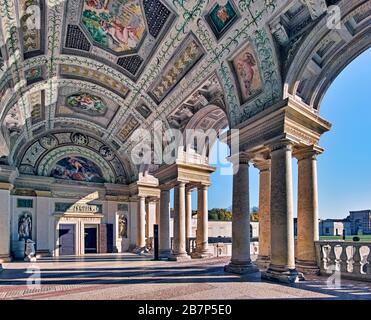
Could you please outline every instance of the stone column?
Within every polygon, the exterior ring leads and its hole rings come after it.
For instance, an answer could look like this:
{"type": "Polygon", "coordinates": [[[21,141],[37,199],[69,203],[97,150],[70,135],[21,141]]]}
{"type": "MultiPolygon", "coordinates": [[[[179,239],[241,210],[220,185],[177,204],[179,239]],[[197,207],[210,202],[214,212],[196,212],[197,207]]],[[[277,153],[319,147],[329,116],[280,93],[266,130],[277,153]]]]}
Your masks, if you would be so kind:
{"type": "Polygon", "coordinates": [[[146,210],[145,219],[145,239],[146,247],[149,248],[151,247],[150,234],[150,226],[151,228],[150,219],[150,205],[148,201],[145,206],[145,212],[146,210]]]}
{"type": "Polygon", "coordinates": [[[270,227],[270,180],[271,176],[270,167],[270,159],[264,160],[255,161],[254,165],[259,171],[259,254],[256,263],[258,267],[263,269],[267,268],[270,262],[270,227]]]}
{"type": "Polygon", "coordinates": [[[7,262],[11,260],[10,251],[10,245],[11,231],[10,227],[11,223],[10,197],[10,190],[12,187],[12,185],[8,183],[0,182],[0,271],[2,270],[1,263],[7,262]]]}
{"type": "Polygon", "coordinates": [[[315,244],[314,242],[319,240],[319,226],[318,203],[317,172],[316,156],[324,150],[311,146],[302,149],[294,154],[298,161],[298,225],[297,250],[296,265],[298,270],[305,273],[318,274],[319,272],[319,267],[317,266],[315,244]]]}
{"type": "Polygon", "coordinates": [[[234,159],[234,164],[239,160],[239,165],[238,172],[233,175],[232,214],[232,255],[230,263],[224,267],[224,271],[241,274],[248,273],[253,273],[258,271],[257,267],[252,264],[250,256],[250,216],[249,193],[249,160],[241,156],[238,160],[234,159]]]}
{"type": "Polygon", "coordinates": [[[190,243],[190,239],[192,236],[192,189],[187,189],[186,192],[185,206],[186,214],[186,250],[189,255],[191,252],[190,243]]]}
{"type": "Polygon", "coordinates": [[[277,143],[271,146],[271,198],[270,202],[271,218],[271,261],[267,271],[261,274],[263,279],[274,280],[288,283],[299,281],[302,277],[295,268],[294,243],[293,206],[292,177],[292,144],[285,140],[277,143]]]}
{"type": "Polygon", "coordinates": [[[185,230],[186,232],[185,209],[185,183],[181,182],[174,188],[174,222],[173,245],[172,252],[169,258],[171,260],[177,261],[186,259],[190,259],[186,251],[186,235],[185,230]]]}
{"type": "Polygon", "coordinates": [[[160,199],[156,199],[155,203],[156,209],[155,224],[159,225],[160,221],[160,199]]]}
{"type": "Polygon", "coordinates": [[[136,246],[138,250],[142,250],[144,249],[146,244],[145,239],[145,228],[146,212],[146,208],[145,197],[140,195],[138,203],[137,224],[137,241],[136,246]]]}
{"type": "Polygon", "coordinates": [[[213,254],[209,252],[208,243],[208,185],[203,185],[198,188],[198,210],[197,225],[196,248],[196,252],[192,254],[192,258],[204,258],[209,257],[213,254]]]}
{"type": "Polygon", "coordinates": [[[160,203],[160,210],[159,233],[159,255],[163,258],[168,258],[171,252],[170,245],[170,190],[161,190],[160,203]]]}

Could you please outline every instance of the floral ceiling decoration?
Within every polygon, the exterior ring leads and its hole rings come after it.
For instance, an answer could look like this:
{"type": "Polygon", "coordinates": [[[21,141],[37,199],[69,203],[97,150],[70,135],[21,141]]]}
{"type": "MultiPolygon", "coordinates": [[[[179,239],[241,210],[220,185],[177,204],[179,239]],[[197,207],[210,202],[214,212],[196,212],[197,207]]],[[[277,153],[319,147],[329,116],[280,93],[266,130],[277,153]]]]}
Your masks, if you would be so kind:
{"type": "MultiPolygon", "coordinates": [[[[41,137],[49,136],[50,146],[54,145],[54,130],[82,132],[89,138],[95,137],[116,154],[121,154],[113,158],[123,162],[134,146],[129,138],[137,128],[151,128],[157,120],[161,120],[164,128],[185,127],[180,115],[185,105],[194,114],[216,99],[227,117],[231,129],[284,98],[283,79],[292,73],[290,68],[308,34],[319,26],[320,16],[315,15],[310,1],[258,0],[69,0],[3,0],[0,9],[0,39],[3,44],[0,56],[0,114],[3,140],[10,151],[4,155],[9,164],[18,165],[22,172],[47,173],[38,170],[39,159],[48,150],[46,141],[37,143],[41,137]],[[217,90],[211,90],[214,99],[200,90],[211,78],[215,79],[217,90]],[[31,143],[35,143],[32,156],[27,153],[19,163],[19,153],[31,143]]],[[[309,89],[316,85],[316,78],[310,72],[321,68],[327,61],[323,55],[333,43],[343,44],[345,39],[353,39],[364,26],[367,14],[361,16],[353,2],[347,6],[346,26],[350,33],[326,36],[327,44],[319,45],[316,55],[320,68],[308,70],[296,93],[310,101],[309,89]]],[[[94,151],[101,159],[110,152],[100,147],[94,151]]],[[[115,179],[126,175],[113,170],[115,179]]],[[[85,158],[100,166],[94,159],[85,154],[85,158]]],[[[361,9],[368,13],[367,3],[361,9]]],[[[74,143],[81,149],[87,145],[74,143]]],[[[294,82],[295,76],[288,80],[294,82]]]]}

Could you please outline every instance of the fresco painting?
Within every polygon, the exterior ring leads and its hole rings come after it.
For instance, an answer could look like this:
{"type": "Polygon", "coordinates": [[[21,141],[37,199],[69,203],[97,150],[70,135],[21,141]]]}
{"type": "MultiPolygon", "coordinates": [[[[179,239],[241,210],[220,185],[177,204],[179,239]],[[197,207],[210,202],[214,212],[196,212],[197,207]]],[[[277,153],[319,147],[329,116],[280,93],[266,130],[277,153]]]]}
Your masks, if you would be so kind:
{"type": "Polygon", "coordinates": [[[67,100],[67,106],[77,110],[78,111],[87,113],[91,115],[103,115],[105,112],[107,108],[104,103],[99,97],[92,95],[88,93],[78,93],[80,94],[75,94],[68,97],[67,100]]]}
{"type": "Polygon", "coordinates": [[[54,168],[53,168],[51,172],[51,176],[59,179],[80,181],[100,183],[104,183],[105,181],[101,170],[96,164],[89,160],[83,157],[67,157],[58,161],[54,168]]]}
{"type": "Polygon", "coordinates": [[[231,1],[227,1],[224,5],[216,4],[211,11],[207,14],[206,19],[208,22],[216,37],[219,38],[224,34],[238,17],[237,13],[231,1]]]}
{"type": "Polygon", "coordinates": [[[241,101],[241,105],[261,92],[262,88],[262,82],[258,66],[258,61],[254,51],[250,43],[243,48],[243,49],[232,61],[232,66],[234,70],[238,86],[241,101]]]}
{"type": "Polygon", "coordinates": [[[89,33],[95,42],[105,49],[109,49],[117,53],[122,52],[129,51],[136,48],[143,38],[145,31],[145,24],[140,3],[138,0],[85,0],[82,12],[82,23],[89,33]]]}

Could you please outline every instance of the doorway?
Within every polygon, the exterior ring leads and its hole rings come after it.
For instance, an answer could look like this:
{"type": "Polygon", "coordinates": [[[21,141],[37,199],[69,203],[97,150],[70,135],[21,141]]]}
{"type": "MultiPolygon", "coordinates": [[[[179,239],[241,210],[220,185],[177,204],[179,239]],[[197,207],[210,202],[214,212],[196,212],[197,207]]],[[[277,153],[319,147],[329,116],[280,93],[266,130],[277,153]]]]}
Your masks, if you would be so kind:
{"type": "Polygon", "coordinates": [[[95,226],[85,226],[84,229],[84,235],[85,245],[84,252],[87,253],[97,253],[97,227],[95,226]]]}
{"type": "Polygon", "coordinates": [[[75,225],[73,224],[60,224],[59,229],[59,255],[75,255],[75,225]]]}

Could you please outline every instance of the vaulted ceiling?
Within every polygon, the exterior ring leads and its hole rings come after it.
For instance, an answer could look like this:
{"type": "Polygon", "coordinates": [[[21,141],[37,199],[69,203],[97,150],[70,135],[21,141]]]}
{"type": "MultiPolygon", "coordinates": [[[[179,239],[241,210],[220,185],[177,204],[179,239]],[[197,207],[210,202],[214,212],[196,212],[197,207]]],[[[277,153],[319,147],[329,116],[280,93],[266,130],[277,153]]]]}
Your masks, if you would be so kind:
{"type": "MultiPolygon", "coordinates": [[[[218,111],[199,113],[200,109],[212,105],[223,109],[228,119],[223,122],[232,127],[280,100],[284,94],[283,79],[288,73],[297,43],[308,35],[323,13],[313,11],[309,1],[257,0],[192,0],[3,0],[0,9],[1,64],[0,77],[0,112],[2,127],[2,150],[10,164],[17,165],[24,174],[42,174],[41,164],[49,162],[43,158],[55,148],[71,152],[95,152],[109,162],[117,181],[131,181],[136,174],[127,156],[133,144],[130,137],[137,128],[150,128],[155,120],[161,120],[166,128],[185,128],[194,114],[201,114],[207,118],[203,123],[215,124],[215,117],[221,116],[218,111]],[[83,138],[76,140],[76,134],[83,134],[83,138]]],[[[320,1],[330,5],[334,1],[320,1]]]]}

